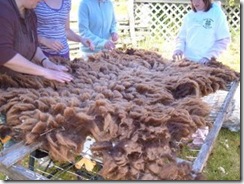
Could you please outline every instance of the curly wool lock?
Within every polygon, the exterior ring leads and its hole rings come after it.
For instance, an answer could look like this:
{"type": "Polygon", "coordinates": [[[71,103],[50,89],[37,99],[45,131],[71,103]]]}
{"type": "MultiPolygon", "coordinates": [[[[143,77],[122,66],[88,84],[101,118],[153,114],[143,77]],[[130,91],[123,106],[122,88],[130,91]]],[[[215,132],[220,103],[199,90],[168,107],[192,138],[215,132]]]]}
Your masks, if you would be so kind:
{"type": "Polygon", "coordinates": [[[200,98],[214,92],[219,89],[224,89],[229,82],[239,79],[239,74],[214,60],[205,66],[187,61],[181,61],[177,63],[172,63],[153,52],[142,50],[132,50],[125,52],[117,50],[107,53],[100,53],[89,57],[88,62],[83,62],[81,58],[71,61],[52,58],[56,62],[64,63],[69,67],[69,71],[74,77],[74,81],[68,84],[62,84],[46,80],[40,77],[32,77],[22,74],[15,74],[15,76],[0,75],[0,112],[6,115],[7,125],[12,131],[11,133],[16,140],[23,140],[29,144],[42,141],[42,149],[47,150],[52,159],[62,162],[67,161],[74,161],[76,155],[80,155],[86,136],[91,135],[97,140],[92,148],[93,152],[103,158],[103,167],[100,173],[105,179],[120,180],[128,180],[133,179],[142,180],[147,179],[174,180],[193,179],[191,175],[191,165],[176,163],[176,158],[172,148],[174,142],[191,135],[200,127],[209,125],[205,119],[211,110],[200,98]]]}

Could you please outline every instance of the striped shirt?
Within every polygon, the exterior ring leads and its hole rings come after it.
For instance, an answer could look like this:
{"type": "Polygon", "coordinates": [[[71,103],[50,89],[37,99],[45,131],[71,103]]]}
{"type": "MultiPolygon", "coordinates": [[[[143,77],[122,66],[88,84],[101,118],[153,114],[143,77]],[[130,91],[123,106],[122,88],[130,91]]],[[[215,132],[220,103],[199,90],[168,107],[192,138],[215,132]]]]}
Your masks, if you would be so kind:
{"type": "Polygon", "coordinates": [[[62,0],[62,4],[60,8],[58,9],[51,8],[48,4],[46,4],[44,0],[41,0],[38,4],[35,10],[37,17],[38,24],[37,25],[37,32],[39,36],[60,41],[64,46],[64,48],[59,52],[57,52],[49,48],[44,45],[40,44],[40,46],[44,53],[45,53],[49,56],[68,56],[69,58],[68,52],[69,54],[69,46],[67,40],[65,29],[65,25],[71,9],[71,0],[62,0]]]}

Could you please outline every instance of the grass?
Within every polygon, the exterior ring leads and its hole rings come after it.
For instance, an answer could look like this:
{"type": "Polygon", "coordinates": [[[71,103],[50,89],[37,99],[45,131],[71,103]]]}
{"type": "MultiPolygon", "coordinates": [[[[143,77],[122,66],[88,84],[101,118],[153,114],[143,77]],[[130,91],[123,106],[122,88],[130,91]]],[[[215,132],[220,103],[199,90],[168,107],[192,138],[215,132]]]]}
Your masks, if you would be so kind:
{"type": "MultiPolygon", "coordinates": [[[[220,131],[211,153],[210,154],[209,158],[205,167],[202,173],[206,181],[207,180],[216,181],[216,180],[221,181],[219,180],[239,181],[241,178],[241,173],[240,166],[241,168],[240,155],[240,132],[232,132],[227,129],[222,128],[220,131]]],[[[191,161],[191,158],[197,157],[198,151],[191,150],[188,146],[183,146],[182,150],[181,150],[180,154],[183,159],[191,161]]]]}
{"type": "Polygon", "coordinates": [[[226,129],[222,129],[219,134],[218,139],[213,150],[209,159],[208,160],[207,165],[203,172],[204,175],[206,175],[208,180],[240,180],[241,178],[241,172],[240,168],[241,164],[240,159],[240,132],[230,132],[230,131],[226,129]]]}

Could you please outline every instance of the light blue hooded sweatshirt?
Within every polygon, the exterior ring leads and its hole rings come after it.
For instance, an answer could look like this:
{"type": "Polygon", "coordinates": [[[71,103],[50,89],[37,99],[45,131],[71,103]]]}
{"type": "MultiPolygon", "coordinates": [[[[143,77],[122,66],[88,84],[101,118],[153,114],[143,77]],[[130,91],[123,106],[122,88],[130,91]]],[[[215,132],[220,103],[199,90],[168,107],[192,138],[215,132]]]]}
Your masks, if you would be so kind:
{"type": "Polygon", "coordinates": [[[81,49],[83,53],[92,53],[97,52],[103,49],[105,44],[110,38],[112,33],[116,33],[117,31],[117,22],[115,16],[114,8],[112,3],[111,0],[81,0],[80,3],[78,13],[78,18],[79,32],[82,37],[88,38],[92,41],[95,46],[95,51],[91,51],[88,47],[81,45],[81,49]]]}

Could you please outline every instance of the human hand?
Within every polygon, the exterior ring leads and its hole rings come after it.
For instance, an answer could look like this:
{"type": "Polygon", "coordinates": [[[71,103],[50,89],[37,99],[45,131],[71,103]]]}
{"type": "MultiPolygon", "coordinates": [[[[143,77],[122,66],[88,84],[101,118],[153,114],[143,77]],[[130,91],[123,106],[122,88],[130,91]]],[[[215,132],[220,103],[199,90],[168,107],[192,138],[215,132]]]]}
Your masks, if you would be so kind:
{"type": "Polygon", "coordinates": [[[173,60],[178,60],[183,59],[183,51],[179,50],[175,50],[177,51],[174,51],[173,56],[172,55],[173,60]]]}
{"type": "Polygon", "coordinates": [[[116,33],[112,33],[111,38],[112,36],[112,41],[115,42],[119,39],[119,35],[116,33]]]}
{"type": "Polygon", "coordinates": [[[105,43],[104,47],[105,49],[112,50],[115,48],[115,44],[111,41],[109,40],[105,43]]]}
{"type": "Polygon", "coordinates": [[[90,39],[85,38],[81,38],[81,43],[85,46],[90,48],[90,50],[95,50],[95,46],[90,39]]]}
{"type": "Polygon", "coordinates": [[[42,44],[51,49],[57,52],[58,52],[64,48],[64,46],[60,41],[52,39],[44,38],[42,38],[41,43],[42,44]]]}
{"type": "Polygon", "coordinates": [[[199,63],[203,64],[207,64],[209,61],[209,59],[205,57],[204,57],[200,59],[199,62],[199,63]]]}
{"type": "Polygon", "coordinates": [[[49,69],[45,69],[43,77],[50,80],[55,80],[62,83],[69,82],[73,80],[73,77],[69,74],[62,71],[60,71],[49,69]]]}

